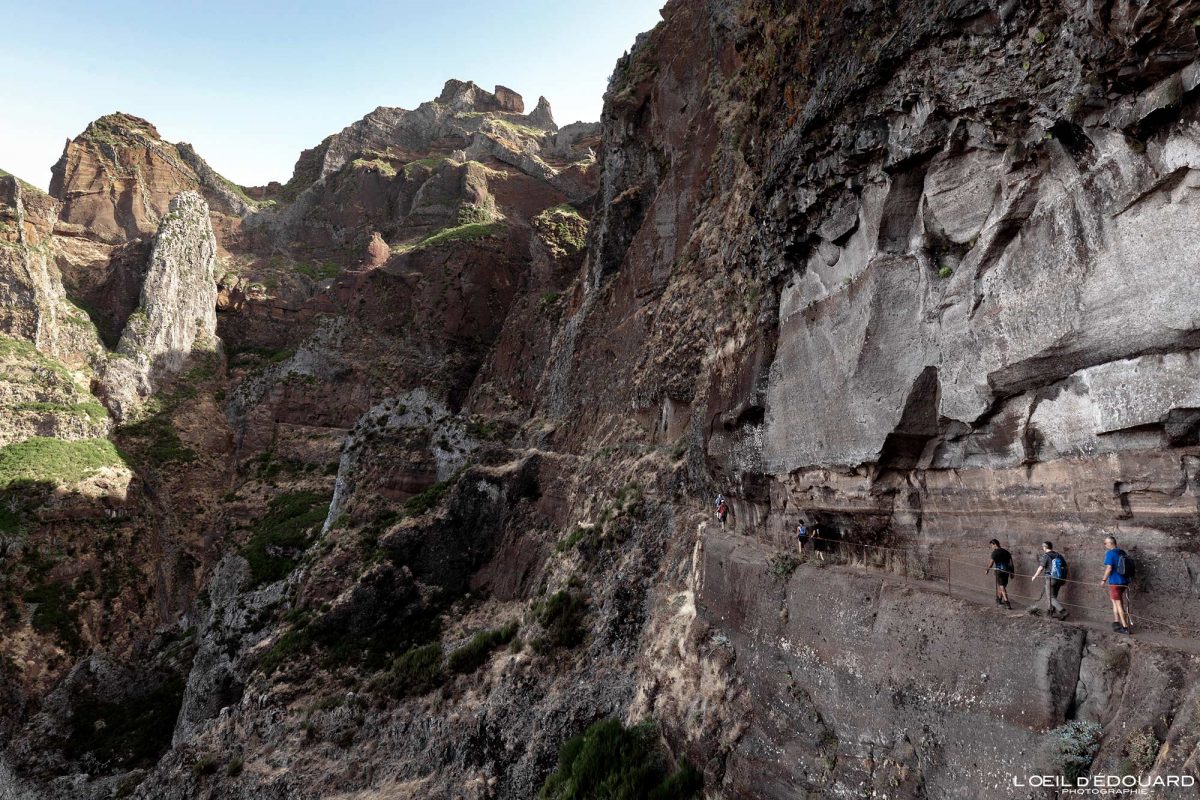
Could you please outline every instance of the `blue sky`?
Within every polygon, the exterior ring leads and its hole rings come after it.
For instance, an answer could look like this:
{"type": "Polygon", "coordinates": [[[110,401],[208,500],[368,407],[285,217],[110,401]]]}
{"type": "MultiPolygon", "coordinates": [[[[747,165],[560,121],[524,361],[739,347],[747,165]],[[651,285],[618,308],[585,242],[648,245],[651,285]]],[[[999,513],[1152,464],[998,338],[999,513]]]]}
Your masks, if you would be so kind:
{"type": "Polygon", "coordinates": [[[289,178],[298,153],[381,105],[411,108],[436,96],[447,77],[472,80],[488,88],[501,83],[524,95],[529,109],[545,94],[560,125],[580,119],[598,120],[602,94],[616,59],[631,46],[637,33],[655,26],[663,0],[606,0],[600,4],[567,0],[444,0],[440,2],[297,2],[212,0],[208,2],[132,2],[128,0],[32,2],[0,1],[0,167],[44,188],[66,139],[79,134],[90,120],[118,109],[150,120],[168,141],[187,141],[223,175],[246,186],[289,178]]]}

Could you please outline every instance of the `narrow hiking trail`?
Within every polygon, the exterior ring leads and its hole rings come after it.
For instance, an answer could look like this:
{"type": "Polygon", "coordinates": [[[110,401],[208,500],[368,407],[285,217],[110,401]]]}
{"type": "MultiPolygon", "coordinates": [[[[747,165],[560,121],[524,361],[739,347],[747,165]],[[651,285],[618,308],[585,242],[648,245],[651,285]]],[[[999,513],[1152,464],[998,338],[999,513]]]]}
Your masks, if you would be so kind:
{"type": "MultiPolygon", "coordinates": [[[[891,586],[906,586],[916,590],[966,601],[979,607],[980,614],[1001,616],[1011,620],[1028,619],[1032,631],[1039,626],[1066,626],[1085,630],[1093,634],[1200,656],[1200,637],[1193,638],[1177,631],[1160,629],[1158,623],[1139,621],[1136,595],[1131,605],[1131,615],[1134,626],[1134,634],[1118,634],[1111,630],[1111,616],[1101,619],[1096,616],[1110,613],[1108,609],[1065,602],[1072,614],[1064,621],[1047,617],[1045,596],[1039,592],[1043,581],[1031,582],[1026,578],[1010,580],[1009,595],[1013,606],[1011,610],[994,604],[994,595],[984,588],[954,582],[948,587],[945,577],[925,578],[899,575],[889,570],[868,566],[827,551],[825,562],[809,554],[795,566],[795,572],[800,575],[809,570],[821,570],[876,578],[891,586]],[[1033,614],[1027,609],[1035,604],[1042,609],[1040,614],[1033,614]]],[[[714,536],[737,541],[738,545],[759,551],[768,559],[779,555],[796,556],[796,552],[778,548],[758,538],[730,528],[722,529],[718,523],[706,522],[700,526],[699,534],[702,540],[714,536]]]]}

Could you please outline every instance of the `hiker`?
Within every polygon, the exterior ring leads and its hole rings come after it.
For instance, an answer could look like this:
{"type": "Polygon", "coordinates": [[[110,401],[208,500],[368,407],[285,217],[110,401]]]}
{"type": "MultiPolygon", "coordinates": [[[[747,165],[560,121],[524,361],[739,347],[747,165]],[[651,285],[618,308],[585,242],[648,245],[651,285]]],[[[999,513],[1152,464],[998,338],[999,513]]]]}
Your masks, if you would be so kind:
{"type": "Polygon", "coordinates": [[[809,532],[807,526],[801,521],[797,523],[796,533],[798,544],[799,553],[802,557],[804,553],[804,547],[809,537],[809,532]]]}
{"type": "Polygon", "coordinates": [[[815,525],[808,529],[808,541],[811,545],[813,551],[821,562],[825,561],[824,547],[821,543],[822,539],[819,525],[815,525]]]}
{"type": "Polygon", "coordinates": [[[1007,549],[1003,548],[997,539],[991,539],[988,544],[992,547],[989,564],[985,574],[990,571],[994,574],[995,584],[995,600],[998,605],[1002,605],[1011,610],[1011,605],[1007,593],[1007,587],[1009,579],[1013,571],[1013,562],[1011,554],[1007,549]]]}
{"type": "Polygon", "coordinates": [[[716,497],[714,503],[714,508],[718,508],[725,502],[725,498],[723,494],[719,492],[716,497]]]}
{"type": "Polygon", "coordinates": [[[1113,609],[1114,621],[1112,625],[1115,632],[1131,634],[1132,630],[1125,604],[1124,596],[1129,584],[1129,579],[1132,572],[1132,561],[1123,550],[1118,547],[1114,536],[1108,535],[1105,539],[1106,552],[1104,561],[1105,571],[1100,584],[1107,585],[1113,609]]]}
{"type": "Polygon", "coordinates": [[[724,498],[722,498],[716,509],[716,515],[723,529],[726,525],[726,521],[729,511],[729,507],[724,498]]]}
{"type": "MultiPolygon", "coordinates": [[[[1053,543],[1045,540],[1042,544],[1043,553],[1036,571],[1031,577],[1031,581],[1036,580],[1040,574],[1045,573],[1045,587],[1044,592],[1049,598],[1049,616],[1062,620],[1068,616],[1066,609],[1057,598],[1058,592],[1065,583],[1067,578],[1067,565],[1064,557],[1053,549],[1053,543]]],[[[1038,613],[1036,602],[1030,609],[1030,613],[1038,613]]]]}

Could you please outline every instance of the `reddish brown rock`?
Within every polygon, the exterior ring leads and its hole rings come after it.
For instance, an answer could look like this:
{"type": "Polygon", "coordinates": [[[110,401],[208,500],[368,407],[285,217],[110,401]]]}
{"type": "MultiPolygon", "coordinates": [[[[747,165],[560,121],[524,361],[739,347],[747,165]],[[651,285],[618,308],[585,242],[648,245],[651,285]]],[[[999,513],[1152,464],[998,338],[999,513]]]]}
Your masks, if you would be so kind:
{"type": "Polygon", "coordinates": [[[494,91],[495,98],[500,110],[520,114],[524,114],[524,102],[522,96],[509,88],[497,84],[494,91]]]}
{"type": "Polygon", "coordinates": [[[366,255],[363,264],[369,268],[378,267],[384,265],[390,257],[391,253],[390,249],[378,231],[372,233],[371,241],[368,243],[366,255]]]}
{"type": "Polygon", "coordinates": [[[201,191],[215,213],[236,217],[252,209],[252,201],[241,196],[235,186],[218,175],[186,144],[175,145],[163,140],[152,123],[131,115],[117,112],[93,121],[78,137],[68,140],[61,157],[52,169],[50,194],[63,204],[59,218],[62,223],[81,226],[88,236],[110,244],[153,235],[171,200],[183,190],[201,191]]]}

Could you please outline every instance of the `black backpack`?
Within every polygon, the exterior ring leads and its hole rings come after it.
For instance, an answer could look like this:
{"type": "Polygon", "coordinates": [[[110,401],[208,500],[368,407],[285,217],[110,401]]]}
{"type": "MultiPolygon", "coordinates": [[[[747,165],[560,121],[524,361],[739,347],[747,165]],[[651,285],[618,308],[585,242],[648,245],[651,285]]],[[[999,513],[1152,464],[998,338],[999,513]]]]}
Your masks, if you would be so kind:
{"type": "Polygon", "coordinates": [[[1128,582],[1132,582],[1136,573],[1136,568],[1134,560],[1122,549],[1118,551],[1118,556],[1116,569],[1116,573],[1127,579],[1128,582]]]}

